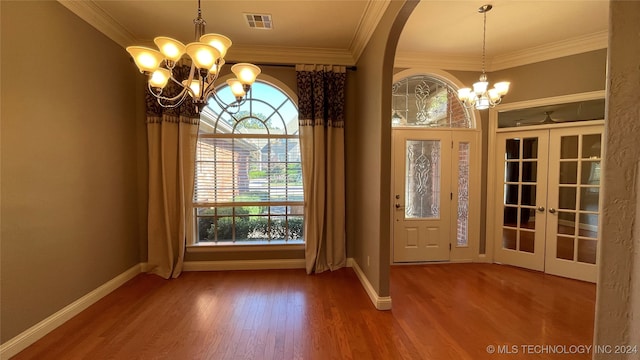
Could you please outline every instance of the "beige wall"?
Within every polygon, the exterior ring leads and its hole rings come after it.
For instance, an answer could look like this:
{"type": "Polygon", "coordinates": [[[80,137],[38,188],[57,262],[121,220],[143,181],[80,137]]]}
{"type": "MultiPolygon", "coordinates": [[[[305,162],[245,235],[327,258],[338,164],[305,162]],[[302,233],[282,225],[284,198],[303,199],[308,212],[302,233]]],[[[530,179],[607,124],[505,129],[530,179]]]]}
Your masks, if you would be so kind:
{"type": "MultiPolygon", "coordinates": [[[[640,25],[638,18],[640,11],[640,2],[624,1],[611,1],[610,6],[609,37],[609,56],[607,86],[607,101],[603,174],[603,213],[601,231],[602,240],[599,258],[600,262],[596,306],[595,344],[604,345],[623,345],[640,346],[640,257],[639,188],[640,147],[637,142],[640,137],[640,105],[637,100],[640,78],[640,25]]],[[[598,354],[593,359],[639,359],[638,353],[629,356],[621,354],[598,354]]]]}
{"type": "Polygon", "coordinates": [[[136,75],[137,71],[124,50],[55,1],[1,1],[1,68],[3,77],[1,87],[1,237],[1,342],[5,342],[140,262],[146,225],[144,225],[146,196],[146,170],[139,170],[138,161],[144,161],[146,152],[141,81],[136,75]]]}
{"type": "Polygon", "coordinates": [[[389,119],[391,111],[391,92],[393,65],[397,40],[407,18],[418,2],[414,1],[395,1],[391,2],[357,63],[356,86],[356,116],[348,121],[345,126],[346,140],[347,239],[353,246],[353,257],[363,271],[379,296],[389,296],[390,208],[389,210],[390,187],[391,131],[389,119]]]}
{"type": "MultiPolygon", "coordinates": [[[[594,91],[601,91],[605,89],[607,49],[603,49],[594,51],[516,67],[487,74],[491,84],[501,81],[511,81],[511,87],[509,94],[503,100],[504,104],[536,99],[594,91]]],[[[482,191],[481,198],[481,253],[484,252],[486,241],[486,195],[488,152],[488,111],[480,111],[482,131],[482,138],[483,146],[482,150],[481,187],[482,191]]],[[[479,72],[446,70],[469,87],[478,80],[479,72]]]]}

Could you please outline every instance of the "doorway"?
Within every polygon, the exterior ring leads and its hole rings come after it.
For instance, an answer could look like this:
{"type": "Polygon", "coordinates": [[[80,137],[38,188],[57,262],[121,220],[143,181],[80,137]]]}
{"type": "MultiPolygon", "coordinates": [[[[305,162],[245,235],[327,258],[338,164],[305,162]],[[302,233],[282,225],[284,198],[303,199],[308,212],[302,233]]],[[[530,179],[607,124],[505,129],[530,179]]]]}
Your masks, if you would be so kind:
{"type": "Polygon", "coordinates": [[[476,114],[462,105],[457,96],[457,86],[451,82],[452,76],[443,72],[427,74],[416,69],[409,69],[395,74],[392,92],[392,114],[391,195],[389,202],[391,209],[391,263],[400,263],[462,261],[472,262],[478,260],[480,237],[480,167],[481,161],[480,132],[476,125],[476,114]]]}
{"type": "Polygon", "coordinates": [[[496,189],[494,227],[497,231],[494,245],[496,262],[513,265],[595,283],[597,272],[597,254],[599,246],[598,225],[601,213],[601,196],[600,185],[602,154],[601,145],[604,126],[600,124],[590,125],[583,123],[578,126],[545,129],[506,131],[496,134],[496,189]]]}

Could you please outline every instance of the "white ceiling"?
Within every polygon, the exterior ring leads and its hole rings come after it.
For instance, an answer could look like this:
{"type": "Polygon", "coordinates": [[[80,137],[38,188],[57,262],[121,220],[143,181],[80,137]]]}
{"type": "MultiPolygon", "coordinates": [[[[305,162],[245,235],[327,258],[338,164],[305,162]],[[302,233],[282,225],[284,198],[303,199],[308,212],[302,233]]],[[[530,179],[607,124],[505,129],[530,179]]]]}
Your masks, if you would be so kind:
{"type": "MultiPolygon", "coordinates": [[[[247,61],[263,63],[328,63],[354,65],[387,6],[389,1],[375,0],[302,0],[295,1],[245,0],[223,1],[202,0],[202,16],[207,22],[207,31],[225,34],[235,42],[227,57],[228,61],[247,61]],[[273,30],[249,29],[243,13],[271,14],[273,18],[273,30]]],[[[487,14],[487,69],[490,71],[607,47],[608,0],[494,0],[489,2],[495,7],[487,14]]],[[[398,67],[419,66],[464,70],[479,70],[481,63],[483,16],[476,11],[485,1],[450,0],[446,1],[422,0],[410,17],[399,40],[396,62],[398,67]]],[[[58,0],[64,5],[121,45],[152,45],[152,38],[162,35],[173,37],[186,43],[194,39],[193,21],[197,13],[197,0],[161,1],[138,0],[132,1],[106,0],[88,0],[80,1],[58,0]]]]}

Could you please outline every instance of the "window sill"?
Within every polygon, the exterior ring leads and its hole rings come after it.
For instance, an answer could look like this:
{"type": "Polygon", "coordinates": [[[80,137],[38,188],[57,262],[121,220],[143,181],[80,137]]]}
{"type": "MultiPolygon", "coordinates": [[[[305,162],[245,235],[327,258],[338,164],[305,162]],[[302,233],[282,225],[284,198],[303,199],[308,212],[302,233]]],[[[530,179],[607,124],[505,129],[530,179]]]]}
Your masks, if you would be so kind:
{"type": "Polygon", "coordinates": [[[224,252],[234,252],[257,251],[272,251],[295,250],[305,250],[305,242],[290,243],[292,242],[276,242],[273,241],[269,242],[236,243],[224,243],[202,242],[187,246],[187,253],[224,252]]]}

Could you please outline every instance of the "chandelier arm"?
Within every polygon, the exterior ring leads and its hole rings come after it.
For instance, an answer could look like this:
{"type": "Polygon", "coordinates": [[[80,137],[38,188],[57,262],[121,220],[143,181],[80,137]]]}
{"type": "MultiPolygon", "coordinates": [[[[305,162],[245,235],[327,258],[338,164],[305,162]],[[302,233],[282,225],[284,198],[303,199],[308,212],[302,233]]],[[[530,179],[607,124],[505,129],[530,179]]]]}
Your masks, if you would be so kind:
{"type": "Polygon", "coordinates": [[[157,103],[161,106],[165,108],[175,108],[181,105],[187,97],[185,92],[180,99],[177,99],[178,98],[176,97],[171,99],[164,97],[160,96],[156,96],[157,103]],[[170,102],[168,103],[163,103],[163,100],[170,102]],[[176,99],[178,100],[176,102],[175,99],[176,99]]]}
{"type": "MultiPolygon", "coordinates": [[[[180,99],[180,102],[184,101],[185,96],[188,92],[188,86],[185,86],[173,76],[173,73],[170,78],[170,79],[182,89],[176,96],[172,97],[165,97],[160,95],[160,93],[157,94],[153,92],[151,87],[149,84],[149,89],[152,94],[160,101],[160,99],[167,101],[171,101],[172,102],[180,99]]],[[[194,71],[194,67],[192,64],[189,78],[186,80],[189,85],[193,79],[194,71]]]]}
{"type": "Polygon", "coordinates": [[[220,108],[225,109],[225,110],[230,107],[239,107],[245,103],[246,101],[246,96],[241,99],[243,100],[239,101],[235,100],[233,102],[229,103],[224,102],[218,95],[216,91],[213,91],[210,95],[209,93],[209,98],[213,98],[214,100],[220,108]]]}
{"type": "Polygon", "coordinates": [[[224,108],[224,111],[230,114],[230,115],[234,115],[238,113],[240,109],[240,105],[231,104],[224,108]],[[234,110],[233,110],[229,108],[234,108],[234,110]]]}
{"type": "Polygon", "coordinates": [[[161,93],[156,93],[153,91],[153,87],[149,84],[148,85],[149,90],[151,94],[155,97],[160,100],[161,99],[167,101],[175,101],[179,99],[184,100],[183,98],[184,98],[188,91],[188,89],[174,79],[172,78],[182,89],[179,94],[173,97],[166,97],[161,95],[161,93]]]}
{"type": "Polygon", "coordinates": [[[214,93],[209,96],[209,97],[214,99],[214,100],[221,109],[225,112],[229,113],[230,115],[234,115],[238,113],[240,109],[240,108],[246,101],[246,97],[241,100],[240,102],[236,101],[232,102],[233,103],[228,104],[223,101],[217,96],[215,92],[214,93]],[[230,109],[232,108],[236,109],[234,110],[230,109]]]}
{"type": "Polygon", "coordinates": [[[219,73],[217,73],[213,75],[209,74],[205,79],[209,82],[205,90],[204,88],[204,93],[203,93],[205,96],[211,93],[211,94],[215,94],[216,92],[215,87],[215,83],[219,77],[219,73]]]}

